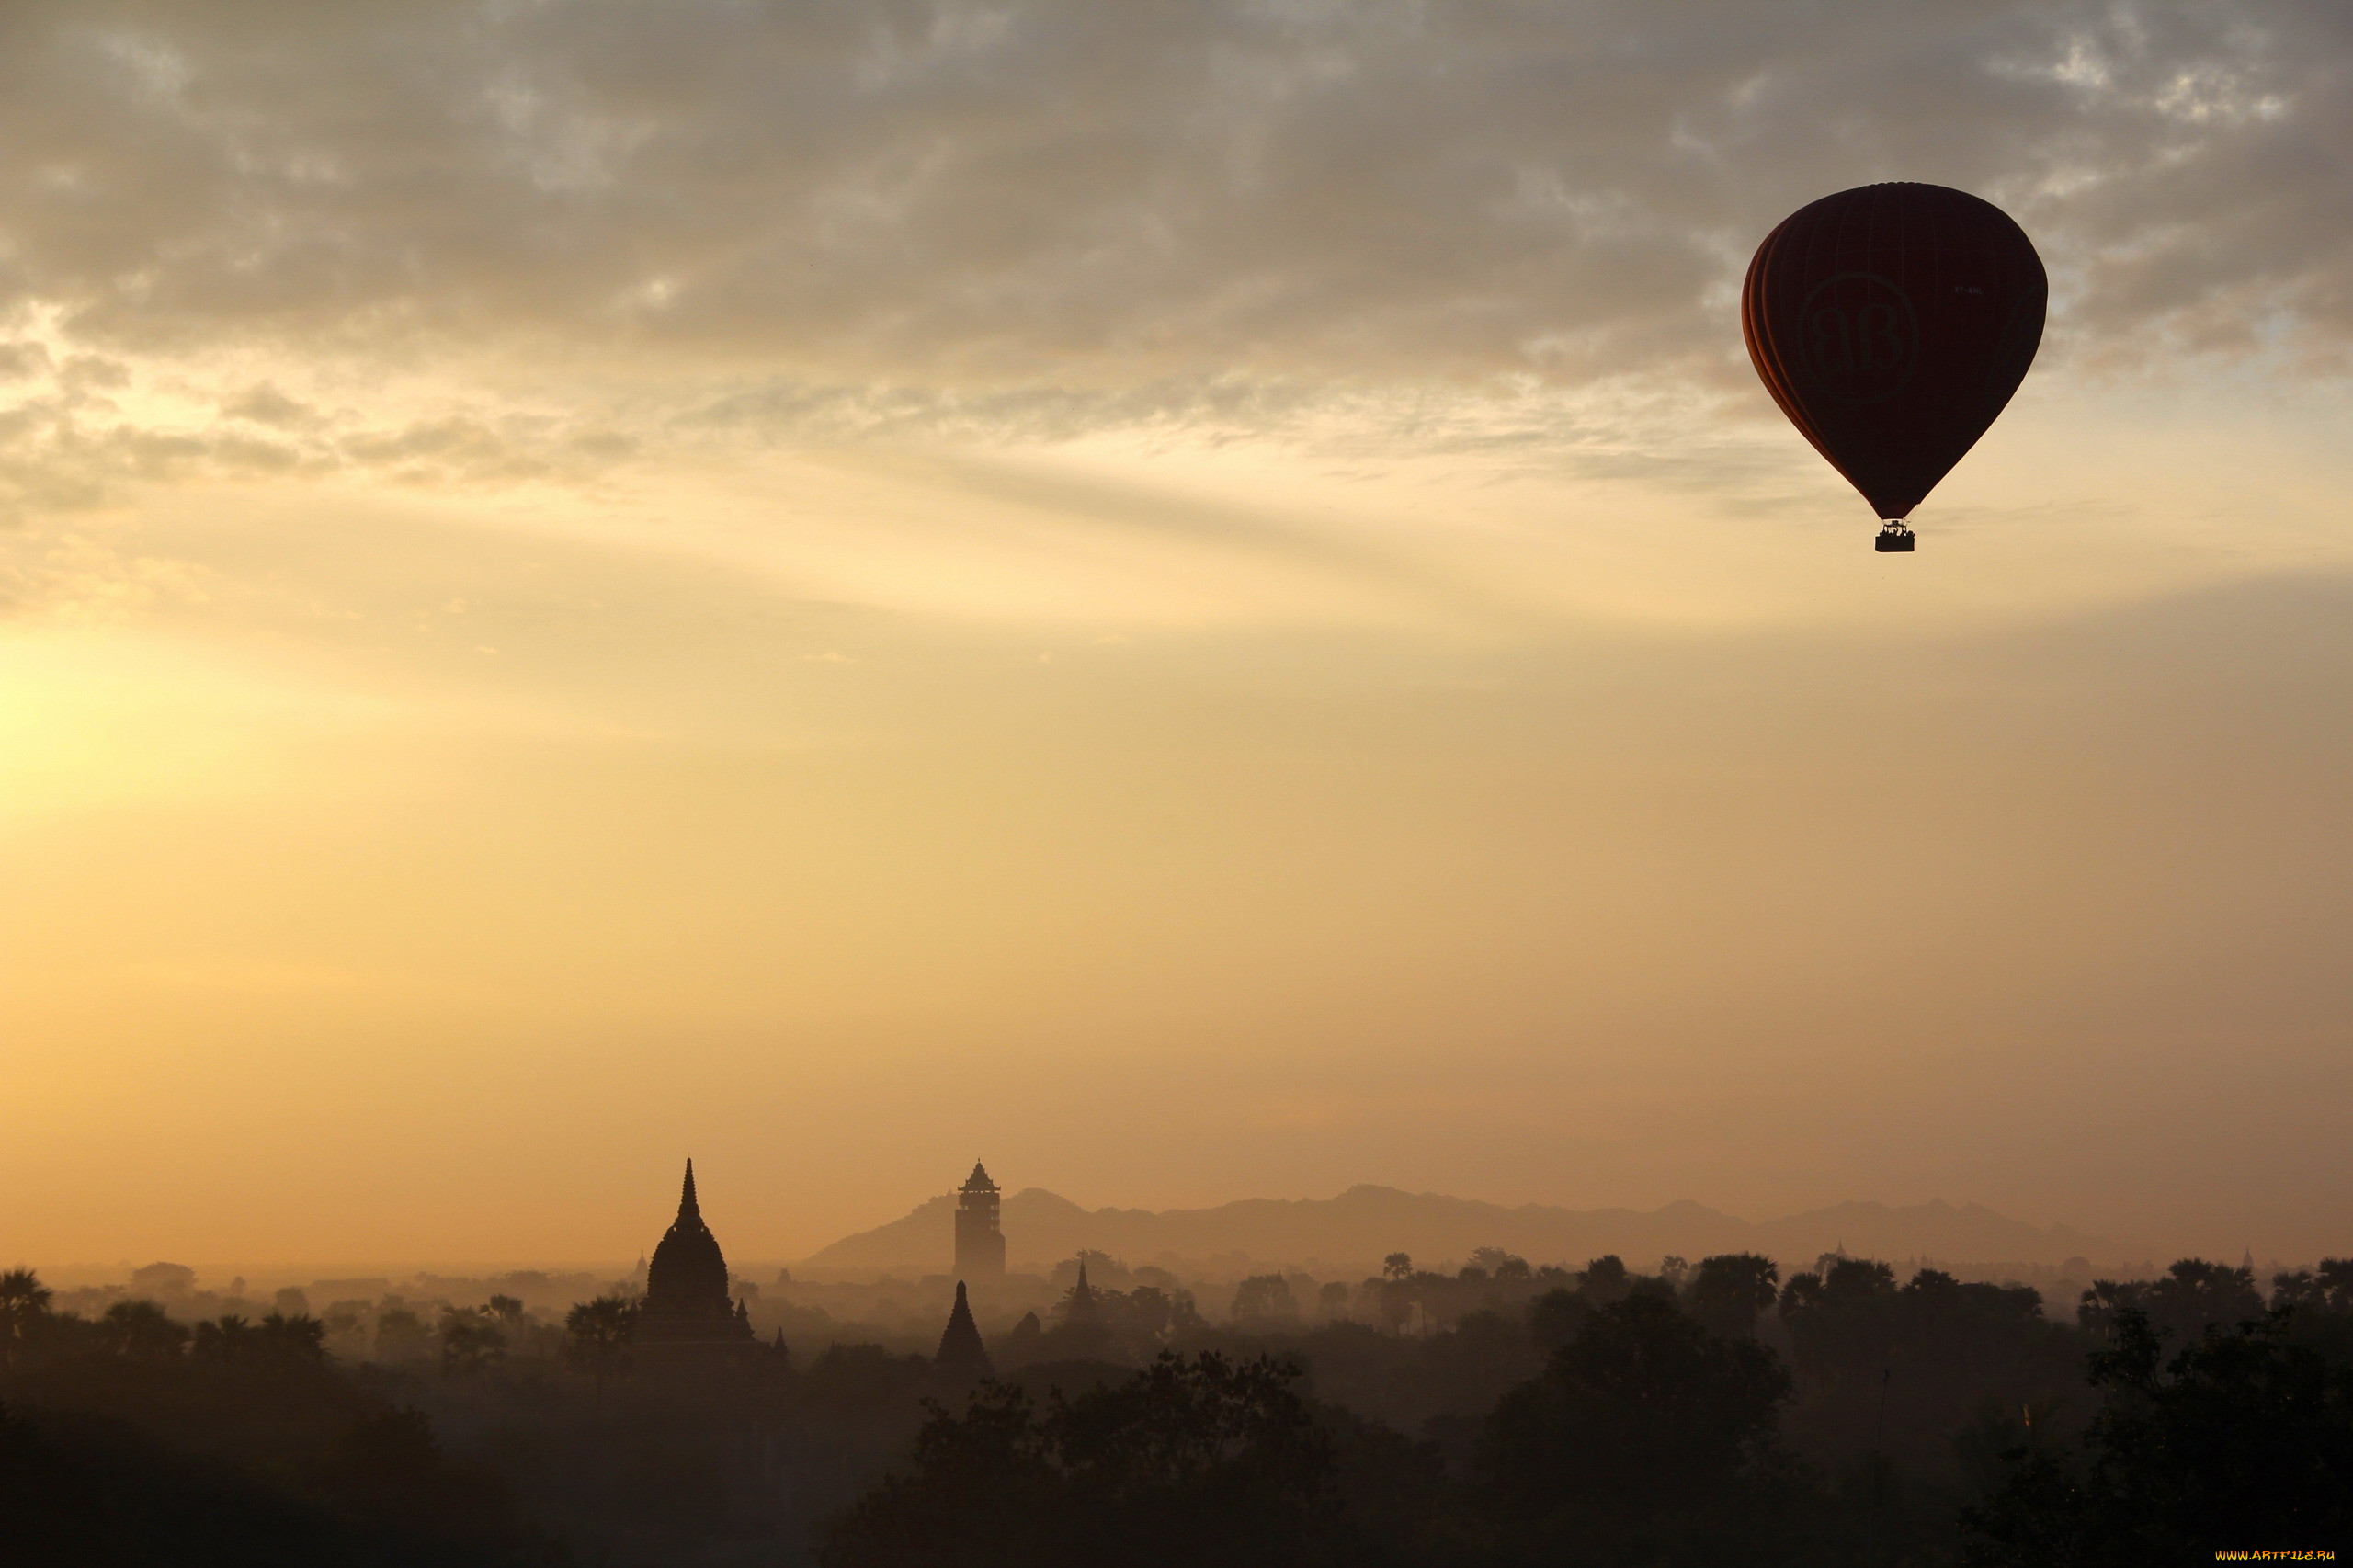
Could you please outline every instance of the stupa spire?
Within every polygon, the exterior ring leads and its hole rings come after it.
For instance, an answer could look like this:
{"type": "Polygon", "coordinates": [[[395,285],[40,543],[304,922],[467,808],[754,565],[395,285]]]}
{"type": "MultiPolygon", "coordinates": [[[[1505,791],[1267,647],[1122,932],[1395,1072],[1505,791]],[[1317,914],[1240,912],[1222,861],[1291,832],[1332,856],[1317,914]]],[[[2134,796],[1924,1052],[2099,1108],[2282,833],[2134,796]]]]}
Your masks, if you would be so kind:
{"type": "Polygon", "coordinates": [[[1101,1309],[1088,1279],[1086,1260],[1082,1254],[1075,1284],[1067,1299],[1066,1321],[1073,1324],[1092,1324],[1098,1322],[1101,1309]]]}
{"type": "Polygon", "coordinates": [[[944,1331],[935,1363],[941,1370],[971,1376],[989,1376],[993,1369],[969,1305],[965,1281],[958,1280],[953,1310],[944,1331]]]}
{"type": "Polygon", "coordinates": [[[686,1161],[685,1172],[678,1219],[681,1223],[691,1221],[699,1225],[700,1220],[691,1157],[686,1161]]]}

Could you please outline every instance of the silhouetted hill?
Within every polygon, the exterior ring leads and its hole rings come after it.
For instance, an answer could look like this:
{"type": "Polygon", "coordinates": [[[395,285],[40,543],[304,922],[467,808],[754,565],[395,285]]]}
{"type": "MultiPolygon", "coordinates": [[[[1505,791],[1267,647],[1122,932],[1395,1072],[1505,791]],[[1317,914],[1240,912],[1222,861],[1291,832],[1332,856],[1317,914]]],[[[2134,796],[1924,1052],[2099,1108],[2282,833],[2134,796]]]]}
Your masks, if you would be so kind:
{"type": "MultiPolygon", "coordinates": [[[[1040,1268],[1088,1246],[1141,1265],[1169,1257],[1213,1269],[1280,1262],[1335,1276],[1363,1272],[1393,1250],[1409,1252],[1424,1267],[1463,1259],[1478,1246],[1498,1245],[1535,1262],[1576,1264],[1610,1252],[1643,1267],[1670,1253],[1692,1259],[1726,1251],[1761,1251],[1793,1269],[1842,1244],[1852,1254],[1949,1261],[2060,1264],[2071,1256],[2114,1257],[2114,1244],[2063,1226],[2035,1227],[1977,1205],[1846,1203],[1769,1221],[1750,1222],[1685,1199],[1648,1212],[1624,1209],[1581,1210],[1538,1204],[1510,1206],[1361,1184],[1328,1199],[1246,1199],[1199,1210],[1088,1210],[1040,1187],[1011,1194],[1002,1207],[1009,1256],[1016,1269],[1040,1268]]],[[[910,1269],[938,1274],[951,1267],[953,1198],[943,1194],[898,1221],[838,1241],[803,1261],[812,1269],[910,1269]]]]}

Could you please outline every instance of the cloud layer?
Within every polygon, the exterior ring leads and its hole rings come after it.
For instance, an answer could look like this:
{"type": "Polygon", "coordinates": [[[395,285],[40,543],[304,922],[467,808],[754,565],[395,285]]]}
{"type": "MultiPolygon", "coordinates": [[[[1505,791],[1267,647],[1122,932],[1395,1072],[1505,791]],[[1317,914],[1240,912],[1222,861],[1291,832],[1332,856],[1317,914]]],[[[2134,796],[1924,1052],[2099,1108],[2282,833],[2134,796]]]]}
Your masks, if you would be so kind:
{"type": "Polygon", "coordinates": [[[1868,7],[1797,4],[1375,5],[1318,0],[743,5],[17,6],[0,30],[0,301],[55,305],[73,338],[123,352],[256,340],[431,355],[511,338],[665,364],[768,369],[802,378],[1117,388],[1222,375],[1395,380],[1726,371],[1729,288],[1757,238],[1785,211],[1832,188],[1891,177],[1959,184],[2009,206],[2046,248],[2083,350],[2131,358],[2164,335],[2200,347],[2247,348],[2273,334],[2302,354],[2336,356],[2353,329],[2346,277],[2353,195],[2344,179],[2353,17],[2325,1],[1868,7]]]}

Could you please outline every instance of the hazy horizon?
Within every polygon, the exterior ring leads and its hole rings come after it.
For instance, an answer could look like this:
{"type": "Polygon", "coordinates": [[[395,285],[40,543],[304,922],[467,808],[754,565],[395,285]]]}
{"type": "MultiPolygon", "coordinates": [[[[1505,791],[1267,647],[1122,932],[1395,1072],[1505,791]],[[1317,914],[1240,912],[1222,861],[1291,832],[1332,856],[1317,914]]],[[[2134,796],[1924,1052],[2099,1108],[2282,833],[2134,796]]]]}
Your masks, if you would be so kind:
{"type": "Polygon", "coordinates": [[[886,5],[30,4],[0,21],[0,1259],[631,1256],[659,1237],[687,1154],[731,1256],[790,1258],[904,1213],[970,1165],[1098,1207],[1191,1208],[1358,1184],[1584,1209],[1695,1201],[1743,1217],[1938,1198],[2211,1258],[2353,1256],[2353,12],[2311,0],[1833,9],[1601,0],[1555,6],[886,5]],[[1870,512],[1781,420],[1742,350],[1735,291],[1757,240],[1802,202],[1890,178],[1948,184],[1997,201],[2032,235],[2053,281],[2042,356],[2001,422],[1919,510],[1916,556],[1874,556],[1870,512]]]}
{"type": "MultiPolygon", "coordinates": [[[[58,1278],[79,1285],[109,1280],[118,1273],[160,1261],[197,1268],[207,1289],[220,1289],[226,1278],[246,1273],[290,1279],[308,1270],[315,1278],[388,1277],[395,1280],[426,1274],[462,1277],[523,1270],[587,1272],[629,1267],[650,1253],[662,1227],[657,1223],[637,1247],[563,1257],[526,1252],[474,1256],[250,1256],[210,1259],[188,1256],[30,1259],[58,1278]]],[[[2231,1249],[2168,1246],[2143,1237],[2086,1233],[2064,1220],[2029,1221],[1967,1202],[1931,1199],[1903,1206],[1854,1199],[1791,1213],[1741,1214],[1687,1197],[1648,1209],[1586,1208],[1532,1200],[1492,1206],[1511,1214],[1529,1207],[1566,1216],[1631,1215],[1647,1219],[1691,1205],[1749,1227],[1762,1228],[1844,1209],[1881,1209],[1899,1218],[1943,1204],[1953,1212],[1983,1211],[2002,1221],[2043,1233],[2075,1233],[2068,1250],[2088,1252],[2097,1266],[2135,1268],[2182,1256],[2204,1256],[2228,1262],[2231,1249]]],[[[1045,1196],[1091,1216],[1209,1217],[1236,1207],[1273,1204],[1309,1210],[1364,1191],[1451,1203],[1488,1204],[1491,1200],[1359,1182],[1327,1194],[1262,1195],[1193,1207],[1091,1204],[1040,1187],[1006,1184],[1010,1218],[1006,1239],[1016,1267],[1049,1267],[1071,1256],[1071,1249],[1044,1247],[1019,1223],[1017,1200],[1045,1196]]],[[[749,1269],[818,1267],[813,1278],[854,1275],[920,1266],[913,1257],[882,1265],[818,1264],[824,1254],[871,1234],[889,1233],[933,1209],[952,1204],[955,1193],[950,1189],[925,1196],[899,1211],[799,1252],[753,1252],[732,1245],[733,1221],[752,1219],[752,1207],[705,1204],[733,1267],[749,1269]]],[[[1266,1264],[1304,1267],[1319,1256],[1326,1262],[1370,1263],[1404,1242],[1386,1240],[1359,1245],[1326,1243],[1320,1256],[1310,1246],[1239,1251],[1266,1264]]],[[[1969,1267],[2037,1262],[2026,1256],[2007,1256],[1997,1247],[1959,1251],[1911,1245],[1885,1248],[1860,1237],[1854,1256],[1897,1259],[1926,1255],[1969,1267]]],[[[1454,1253],[1510,1241],[1471,1224],[1465,1228],[1454,1253]]],[[[1531,1262],[1578,1266],[1610,1246],[1603,1243],[1582,1256],[1552,1256],[1540,1247],[1529,1249],[1531,1262]]],[[[1795,1249],[1785,1246],[1768,1249],[1793,1267],[1833,1244],[1825,1242],[1795,1249]]],[[[943,1216],[935,1239],[944,1270],[951,1239],[943,1216]]],[[[2313,1258],[2275,1254],[2263,1263],[2310,1264],[2313,1258]]],[[[1638,1246],[1620,1249],[1634,1262],[1656,1262],[1638,1246]]],[[[1206,1263],[1210,1255],[1184,1254],[1188,1264],[1206,1263]]],[[[1686,1254],[1704,1254],[1715,1248],[1684,1244],[1686,1254]]],[[[1151,1262],[1151,1256],[1140,1253],[1130,1262],[1151,1262]]],[[[665,1225],[673,1206],[665,1205],[661,1223],[665,1225]]]]}

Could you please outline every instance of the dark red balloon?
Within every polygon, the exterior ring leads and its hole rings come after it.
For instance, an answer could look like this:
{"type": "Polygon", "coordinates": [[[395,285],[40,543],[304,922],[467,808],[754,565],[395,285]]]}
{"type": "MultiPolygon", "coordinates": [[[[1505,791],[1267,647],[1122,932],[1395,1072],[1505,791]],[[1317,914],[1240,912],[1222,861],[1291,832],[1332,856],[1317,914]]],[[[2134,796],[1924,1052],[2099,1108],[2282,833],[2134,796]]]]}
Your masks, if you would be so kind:
{"type": "Polygon", "coordinates": [[[1890,183],[1851,189],[1814,201],[1783,221],[1761,244],[1748,269],[1742,298],[1742,328],[1753,362],[1770,393],[1799,430],[1866,498],[1882,519],[1904,519],[1987,430],[2022,381],[2040,342],[2048,293],[2046,271],[2025,233],[1997,207],[1962,191],[1925,184],[1890,183]]]}

